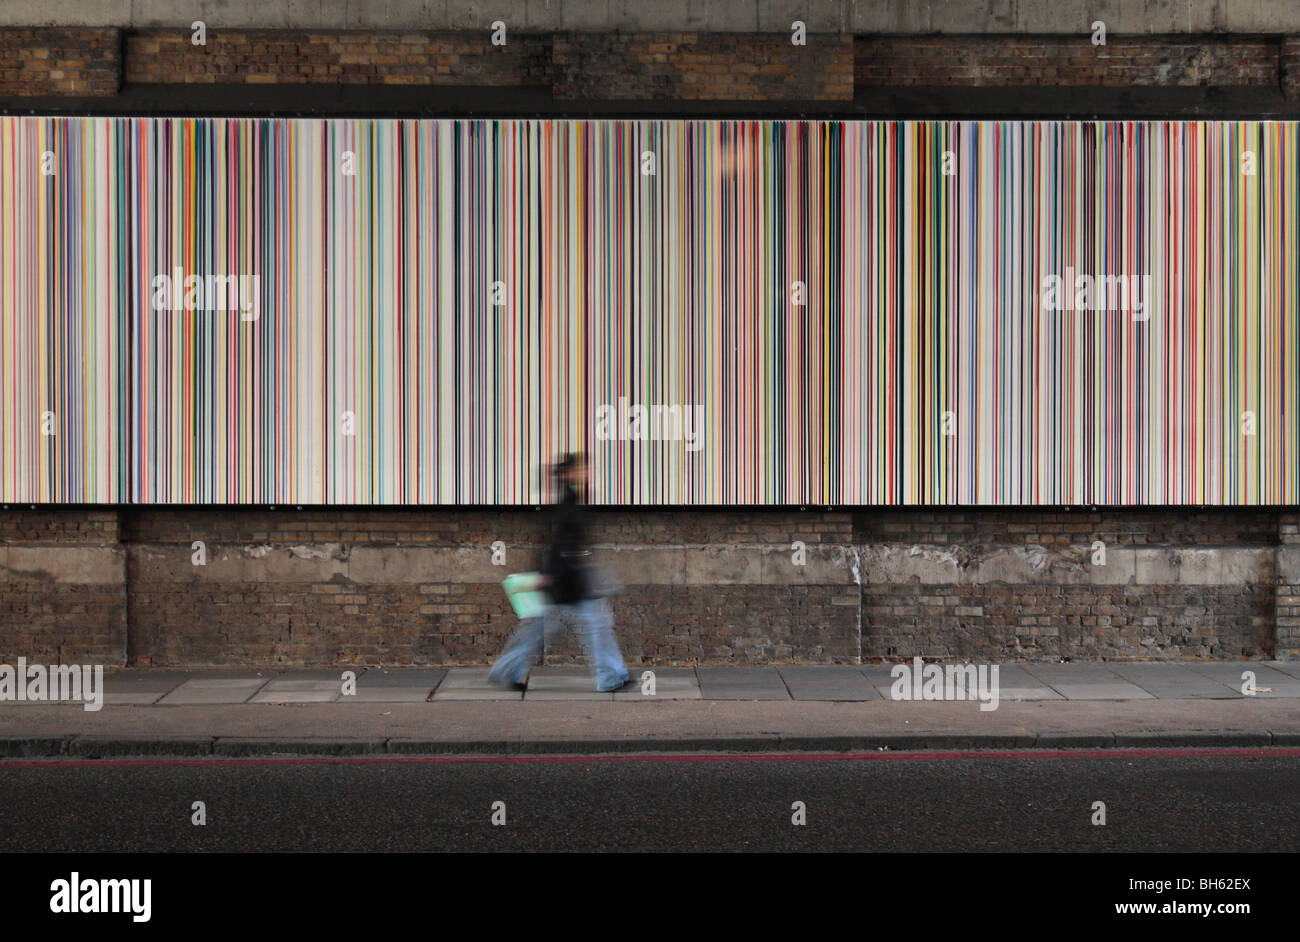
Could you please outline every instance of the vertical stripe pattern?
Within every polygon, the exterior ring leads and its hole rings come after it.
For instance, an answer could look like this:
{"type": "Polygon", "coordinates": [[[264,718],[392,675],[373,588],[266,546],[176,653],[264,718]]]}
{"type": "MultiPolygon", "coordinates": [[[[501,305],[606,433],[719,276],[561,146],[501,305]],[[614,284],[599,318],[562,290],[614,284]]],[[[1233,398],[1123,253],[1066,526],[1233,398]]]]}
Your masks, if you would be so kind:
{"type": "Polygon", "coordinates": [[[940,122],[165,119],[0,117],[0,498],[8,502],[414,504],[533,504],[544,500],[542,464],[575,447],[593,455],[597,503],[736,505],[1021,504],[1286,504],[1300,502],[1300,149],[1297,122],[940,122]],[[657,440],[632,439],[637,407],[658,407],[657,440]]]}

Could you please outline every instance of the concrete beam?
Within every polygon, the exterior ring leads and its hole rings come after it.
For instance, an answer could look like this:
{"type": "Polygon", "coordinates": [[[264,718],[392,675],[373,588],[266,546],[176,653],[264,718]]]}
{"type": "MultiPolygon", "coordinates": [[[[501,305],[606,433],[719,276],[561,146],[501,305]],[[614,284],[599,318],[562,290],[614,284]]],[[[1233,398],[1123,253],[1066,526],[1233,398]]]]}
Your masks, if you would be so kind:
{"type": "Polygon", "coordinates": [[[1114,547],[1108,552],[1105,566],[1091,564],[1089,547],[1081,545],[1070,550],[1047,552],[1043,547],[1025,546],[973,554],[966,559],[953,547],[927,546],[871,545],[860,549],[863,584],[978,585],[990,584],[1232,586],[1270,584],[1275,580],[1275,549],[1270,547],[1182,547],[1140,548],[1114,547]]]}
{"type": "MultiPolygon", "coordinates": [[[[252,583],[324,583],[336,581],[359,584],[500,583],[508,573],[528,570],[537,564],[535,548],[507,547],[507,567],[492,565],[490,547],[370,546],[344,547],[334,542],[293,546],[254,544],[236,546],[209,544],[206,565],[194,566],[189,545],[132,544],[133,574],[139,582],[252,583]]],[[[596,558],[627,585],[854,585],[850,549],[837,545],[808,545],[804,565],[794,565],[790,549],[763,544],[697,546],[651,546],[608,545],[596,547],[596,558]]],[[[26,568],[37,571],[39,562],[57,563],[61,573],[70,573],[83,558],[66,549],[51,547],[49,560],[24,557],[26,568]]],[[[35,550],[11,548],[9,553],[31,553],[35,550]]],[[[4,567],[4,556],[0,554],[0,572],[4,567]]]]}
{"type": "Polygon", "coordinates": [[[125,575],[125,555],[119,546],[52,545],[46,546],[0,546],[0,580],[11,583],[42,582],[61,584],[96,585],[123,584],[125,575]]]}
{"type": "Polygon", "coordinates": [[[1300,33],[1300,5],[1293,0],[652,0],[315,0],[61,0],[6,0],[0,7],[0,26],[115,26],[127,28],[188,27],[195,20],[203,20],[208,29],[486,29],[498,18],[514,29],[595,31],[789,32],[792,20],[805,21],[810,32],[927,34],[1088,34],[1095,19],[1104,21],[1110,35],[1226,32],[1250,34],[1300,33]]]}

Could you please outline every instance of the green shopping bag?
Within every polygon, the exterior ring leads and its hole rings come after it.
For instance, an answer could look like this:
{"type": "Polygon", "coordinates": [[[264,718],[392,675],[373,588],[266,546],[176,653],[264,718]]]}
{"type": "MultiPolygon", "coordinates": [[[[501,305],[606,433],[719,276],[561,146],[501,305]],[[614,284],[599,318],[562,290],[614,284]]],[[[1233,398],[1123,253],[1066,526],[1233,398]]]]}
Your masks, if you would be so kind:
{"type": "Polygon", "coordinates": [[[546,592],[538,587],[542,575],[537,572],[510,574],[503,581],[503,587],[516,614],[521,619],[541,616],[552,603],[546,592]]]}

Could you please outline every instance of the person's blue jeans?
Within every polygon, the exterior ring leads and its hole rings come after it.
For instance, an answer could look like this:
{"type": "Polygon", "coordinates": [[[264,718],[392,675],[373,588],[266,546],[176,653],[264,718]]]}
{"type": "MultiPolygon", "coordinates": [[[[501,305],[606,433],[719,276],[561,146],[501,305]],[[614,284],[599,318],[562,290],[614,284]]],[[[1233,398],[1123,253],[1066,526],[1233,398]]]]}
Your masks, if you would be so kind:
{"type": "Polygon", "coordinates": [[[489,679],[496,683],[523,683],[530,669],[542,656],[546,642],[568,621],[572,621],[585,654],[592,667],[597,690],[608,691],[622,686],[629,678],[613,630],[613,615],[607,599],[582,599],[572,604],[550,606],[544,615],[522,620],[508,641],[505,650],[489,672],[489,679]]]}

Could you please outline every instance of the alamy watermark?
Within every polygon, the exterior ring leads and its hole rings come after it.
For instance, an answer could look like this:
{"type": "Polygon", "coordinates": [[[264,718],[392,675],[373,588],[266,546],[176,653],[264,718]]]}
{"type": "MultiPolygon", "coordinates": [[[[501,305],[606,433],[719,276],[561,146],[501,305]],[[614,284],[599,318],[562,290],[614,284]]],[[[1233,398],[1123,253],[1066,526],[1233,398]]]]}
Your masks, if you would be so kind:
{"type": "Polygon", "coordinates": [[[141,923],[151,921],[151,878],[110,879],[83,878],[78,871],[72,871],[68,879],[55,879],[50,886],[51,893],[50,910],[54,913],[129,913],[134,922],[141,923]]]}
{"type": "Polygon", "coordinates": [[[1053,274],[1045,276],[1042,281],[1042,303],[1045,310],[1056,312],[1081,311],[1132,311],[1134,321],[1144,321],[1150,318],[1151,275],[1096,275],[1076,272],[1072,266],[1067,266],[1064,275],[1053,274]]]}
{"type": "Polygon", "coordinates": [[[911,665],[899,664],[891,667],[891,698],[895,700],[978,700],[980,712],[996,710],[999,704],[999,666],[964,664],[924,664],[920,657],[915,657],[911,665]]]}
{"type": "Polygon", "coordinates": [[[0,701],[61,701],[84,702],[84,711],[97,712],[103,707],[103,665],[53,665],[27,664],[26,658],[19,657],[16,667],[0,663],[0,701]]]}
{"type": "Polygon", "coordinates": [[[619,397],[616,404],[603,403],[596,407],[596,438],[600,441],[683,441],[687,451],[697,452],[705,445],[702,435],[705,409],[704,405],[662,404],[630,404],[628,397],[619,397]]]}
{"type": "Polygon", "coordinates": [[[156,274],[151,281],[153,309],[171,311],[239,311],[242,321],[257,321],[260,315],[260,275],[213,274],[205,276],[193,274],[186,276],[183,269],[177,265],[170,274],[156,274]]]}

